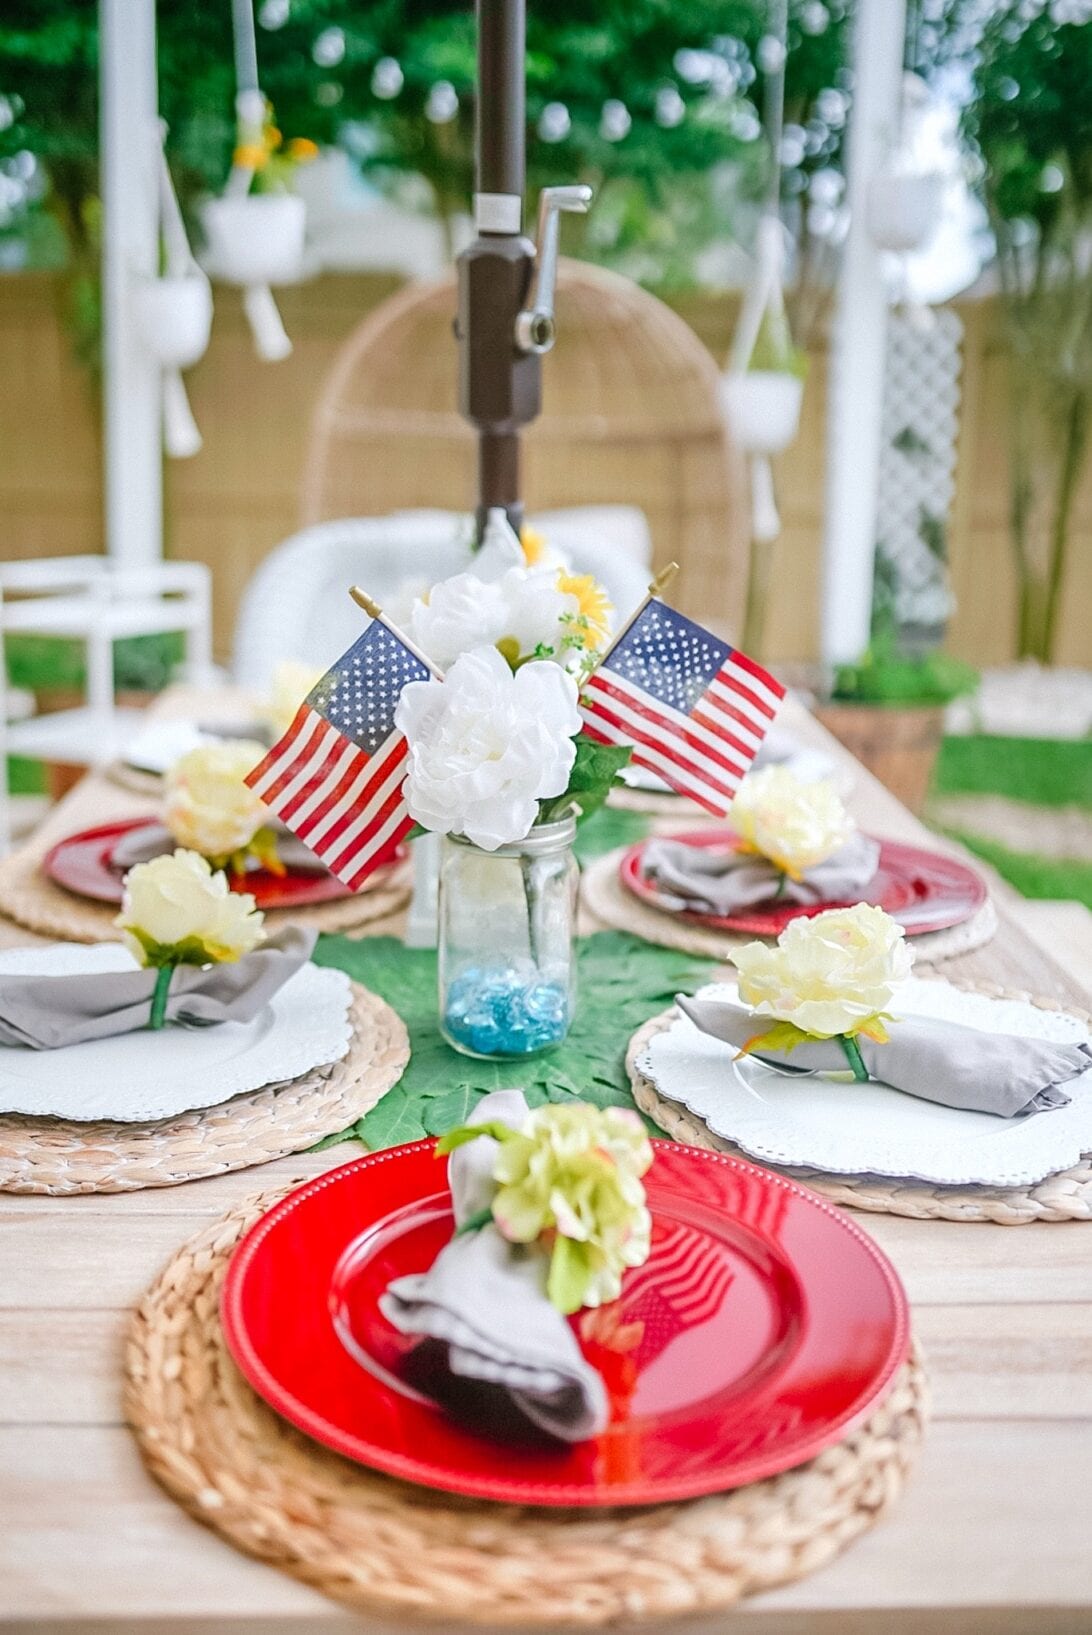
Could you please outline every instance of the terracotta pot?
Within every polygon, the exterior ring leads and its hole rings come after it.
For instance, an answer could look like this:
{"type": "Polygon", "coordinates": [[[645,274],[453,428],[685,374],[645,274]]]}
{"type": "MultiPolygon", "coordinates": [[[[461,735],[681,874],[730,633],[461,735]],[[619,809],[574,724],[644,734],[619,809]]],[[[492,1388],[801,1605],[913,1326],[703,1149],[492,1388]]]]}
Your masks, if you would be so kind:
{"type": "Polygon", "coordinates": [[[939,705],[906,706],[839,703],[825,703],[814,708],[815,717],[898,799],[913,813],[920,816],[924,808],[943,733],[944,707],[939,705]]]}

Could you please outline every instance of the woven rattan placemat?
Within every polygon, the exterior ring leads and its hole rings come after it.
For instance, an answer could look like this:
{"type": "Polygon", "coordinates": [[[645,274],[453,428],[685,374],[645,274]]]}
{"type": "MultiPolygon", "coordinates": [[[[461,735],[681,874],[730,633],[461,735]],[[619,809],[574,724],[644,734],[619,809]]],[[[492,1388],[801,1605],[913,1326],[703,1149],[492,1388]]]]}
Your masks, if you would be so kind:
{"type": "MultiPolygon", "coordinates": [[[[839,1175],[803,1168],[784,1168],[783,1173],[839,1205],[912,1218],[1019,1225],[1039,1221],[1092,1220],[1092,1154],[1085,1154],[1077,1165],[1025,1188],[1006,1189],[971,1185],[945,1186],[912,1179],[900,1180],[868,1175],[839,1175]]],[[[655,1084],[638,1071],[636,1063],[653,1037],[670,1026],[680,1013],[673,1007],[646,1022],[632,1037],[625,1058],[636,1103],[664,1132],[685,1143],[762,1163],[712,1131],[686,1107],[661,1095],[655,1084]]],[[[1063,1010],[1092,1026],[1092,1016],[1023,992],[960,981],[960,987],[994,997],[1023,1000],[1045,1010],[1063,1010]]]]}
{"type": "Polygon", "coordinates": [[[531,1509],[481,1503],[413,1487],[357,1466],[308,1440],[267,1408],[238,1373],[225,1348],[218,1316],[219,1289],[231,1250],[254,1220],[282,1195],[280,1190],[248,1201],[191,1239],[174,1257],[134,1314],[127,1348],[125,1410],[150,1471],[188,1512],[233,1544],[360,1611],[460,1625],[481,1623],[575,1629],[715,1612],[746,1594],[792,1580],[825,1565],[878,1519],[896,1499],[921,1442],[928,1401],[923,1368],[917,1355],[901,1370],[885,1400],[853,1436],[797,1469],[727,1494],[646,1509],[588,1512],[531,1509]]]}
{"type": "MultiPolygon", "coordinates": [[[[581,893],[584,909],[605,927],[629,931],[659,945],[727,961],[735,950],[755,937],[717,930],[646,904],[623,885],[618,871],[626,849],[621,847],[586,864],[581,877],[581,893]]],[[[910,942],[919,964],[930,964],[965,954],[987,943],[996,931],[998,919],[989,899],[968,921],[945,930],[917,935],[910,942]]]]}
{"type": "MultiPolygon", "coordinates": [[[[44,851],[34,842],[0,861],[0,914],[38,935],[74,942],[89,943],[118,940],[113,922],[119,909],[74,895],[47,879],[40,866],[44,851]]],[[[266,919],[271,932],[290,922],[307,926],[322,932],[347,932],[389,917],[404,907],[411,893],[411,872],[405,864],[362,893],[327,903],[266,911],[266,919]]]]}
{"type": "Polygon", "coordinates": [[[382,999],[354,983],[351,1011],[353,1038],[348,1054],[332,1066],[314,1070],[285,1085],[246,1093],[213,1107],[148,1124],[75,1121],[0,1114],[0,1191],[58,1195],[128,1191],[172,1185],[268,1162],[306,1149],[364,1116],[399,1079],[409,1058],[408,1034],[400,1018],[382,999]]]}

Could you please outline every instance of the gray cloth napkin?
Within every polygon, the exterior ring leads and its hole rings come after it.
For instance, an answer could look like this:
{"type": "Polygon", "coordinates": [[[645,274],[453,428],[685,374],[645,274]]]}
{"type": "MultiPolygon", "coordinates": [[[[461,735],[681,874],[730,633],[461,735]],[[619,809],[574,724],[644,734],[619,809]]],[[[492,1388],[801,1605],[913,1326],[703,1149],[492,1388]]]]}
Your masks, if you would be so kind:
{"type": "MultiPolygon", "coordinates": [[[[39,1050],[55,1049],[138,1030],[147,1026],[156,973],[152,968],[126,971],[57,975],[0,974],[0,1044],[39,1050]]],[[[309,959],[317,936],[314,932],[290,925],[236,962],[202,967],[183,965],[176,968],[169,988],[167,1021],[189,1026],[205,1026],[228,1021],[247,1022],[257,1016],[269,1000],[309,959]]]]}
{"type": "Polygon", "coordinates": [[[808,870],[800,882],[785,877],[783,890],[777,891],[783,875],[774,865],[763,857],[722,851],[667,838],[651,838],[640,859],[643,877],[656,887],[665,907],[722,916],[775,901],[789,905],[811,906],[822,903],[858,902],[876,874],[880,843],[858,832],[830,858],[808,870]]]}
{"type": "MultiPolygon", "coordinates": [[[[111,867],[125,872],[135,866],[173,852],[179,844],[164,826],[156,823],[123,834],[116,843],[110,858],[111,867]]],[[[280,858],[285,867],[293,872],[323,874],[328,872],[319,858],[301,841],[279,823],[271,823],[277,834],[277,847],[280,858]]]]}
{"type": "MultiPolygon", "coordinates": [[[[535,1247],[509,1244],[491,1223],[480,1229],[450,1240],[427,1273],[399,1277],[380,1298],[380,1310],[400,1332],[428,1337],[446,1344],[445,1369],[458,1379],[480,1382],[493,1389],[477,1398],[479,1414],[497,1423],[513,1405],[538,1428],[565,1442],[577,1442],[598,1435],[608,1423],[608,1402],[602,1378],[585,1360],[566,1319],[546,1299],[547,1258],[535,1247]]],[[[447,1171],[457,1225],[489,1205],[496,1187],[491,1174],[497,1143],[484,1136],[453,1151],[447,1171]]],[[[499,1121],[520,1128],[529,1112],[522,1091],[506,1090],[490,1093],[477,1107],[468,1122],[499,1121]]]]}
{"type": "MultiPolygon", "coordinates": [[[[893,1088],[942,1105],[1010,1117],[1035,1114],[1067,1105],[1071,1098],[1063,1086],[1092,1068],[1092,1047],[1087,1043],[1065,1044],[1011,1035],[989,1033],[947,1021],[908,1015],[889,1025],[890,1042],[880,1045],[860,1035],[857,1041],[870,1077],[893,1088]]],[[[738,1049],[773,1020],[730,1002],[678,996],[678,1005],[700,1030],[738,1049]]],[[[837,1040],[802,1043],[790,1053],[761,1049],[754,1052],[763,1062],[798,1072],[849,1070],[846,1055],[837,1040]]]]}

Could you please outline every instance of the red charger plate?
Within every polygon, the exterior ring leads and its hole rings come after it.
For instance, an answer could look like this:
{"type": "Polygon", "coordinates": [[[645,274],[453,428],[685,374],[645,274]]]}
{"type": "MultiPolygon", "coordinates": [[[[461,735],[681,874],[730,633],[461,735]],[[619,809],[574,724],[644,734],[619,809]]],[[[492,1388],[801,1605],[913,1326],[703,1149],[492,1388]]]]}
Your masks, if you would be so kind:
{"type": "MultiPolygon", "coordinates": [[[[865,900],[886,910],[904,926],[907,937],[940,930],[968,921],[987,900],[987,886],[972,868],[941,854],[903,843],[881,839],[879,863],[865,900]]],[[[808,906],[782,905],[756,906],[732,915],[720,916],[666,907],[658,888],[645,878],[641,865],[647,840],[628,848],[619,866],[621,881],[631,893],[663,912],[716,929],[775,938],[792,919],[851,905],[843,901],[808,906]]],[[[670,836],[695,847],[738,850],[741,843],[735,832],[727,829],[707,829],[670,836]]]]}
{"type": "MultiPolygon", "coordinates": [[[[112,864],[113,849],[120,837],[150,824],[148,818],[139,818],[103,825],[66,837],[47,852],[41,866],[51,880],[74,894],[105,903],[121,904],[123,893],[123,876],[112,864]]],[[[254,895],[258,909],[295,908],[343,899],[353,894],[346,885],[330,873],[292,873],[280,877],[264,870],[253,870],[237,883],[232,880],[232,888],[254,895]]],[[[363,889],[384,879],[387,870],[379,869],[370,877],[363,889]]],[[[405,854],[402,847],[392,863],[405,854]]]]}
{"type": "Polygon", "coordinates": [[[459,1424],[409,1383],[406,1365],[415,1342],[399,1334],[379,1313],[377,1298],[393,1277],[427,1269],[454,1231],[445,1171],[430,1142],[419,1142],[367,1156],[299,1187],[258,1221],[233,1254],[222,1291],[221,1314],[228,1348],[249,1383],[278,1413],[312,1437],[352,1460],[427,1487],[491,1500],[549,1506],[643,1505],[726,1490],[798,1465],[849,1434],[883,1394],[908,1351],[907,1301],[895,1271],[876,1245],[845,1216],[797,1184],[738,1159],[658,1140],[646,1184],[653,1221],[653,1249],[646,1266],[627,1272],[619,1301],[571,1319],[583,1349],[604,1376],[611,1399],[611,1422],[603,1436],[572,1446],[530,1441],[515,1446],[459,1424]]]}

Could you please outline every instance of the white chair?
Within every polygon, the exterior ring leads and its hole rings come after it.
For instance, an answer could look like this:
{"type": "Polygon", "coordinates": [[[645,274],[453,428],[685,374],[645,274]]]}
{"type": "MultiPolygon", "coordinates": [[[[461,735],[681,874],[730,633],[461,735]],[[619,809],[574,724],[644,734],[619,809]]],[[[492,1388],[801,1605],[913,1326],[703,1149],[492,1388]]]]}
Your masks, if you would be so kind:
{"type": "MultiPolygon", "coordinates": [[[[233,664],[234,679],[241,685],[262,692],[268,690],[277,661],[290,658],[326,668],[349,646],[361,630],[361,614],[346,592],[356,582],[396,616],[408,607],[410,594],[472,566],[470,519],[444,510],[401,511],[386,517],[340,519],[317,524],[293,534],[266,557],[248,583],[237,618],[233,664]]],[[[632,611],[646,591],[650,575],[651,541],[643,513],[633,507],[589,507],[531,517],[527,520],[570,559],[576,571],[594,573],[603,583],[620,619],[632,611]]]]}
{"type": "Polygon", "coordinates": [[[122,637],[182,632],[185,644],[185,668],[190,679],[199,682],[211,676],[211,577],[207,566],[197,563],[162,563],[134,569],[120,567],[104,557],[84,556],[0,563],[0,761],[0,849],[7,845],[9,834],[7,755],[85,766],[102,765],[115,758],[142,722],[139,711],[118,709],[114,697],[113,644],[122,637]],[[8,706],[3,638],[16,633],[79,640],[86,648],[86,705],[15,721],[8,706]]]}

